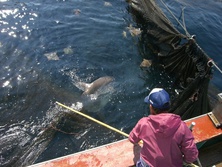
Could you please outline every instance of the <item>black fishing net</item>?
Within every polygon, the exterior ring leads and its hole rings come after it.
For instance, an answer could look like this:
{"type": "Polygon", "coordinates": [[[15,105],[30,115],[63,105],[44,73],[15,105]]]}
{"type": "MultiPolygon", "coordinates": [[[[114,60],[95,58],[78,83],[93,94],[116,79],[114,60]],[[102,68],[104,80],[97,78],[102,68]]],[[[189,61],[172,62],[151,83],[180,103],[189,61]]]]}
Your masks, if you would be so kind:
{"type": "Polygon", "coordinates": [[[128,3],[129,4],[128,11],[132,14],[133,18],[142,31],[140,42],[144,49],[143,52],[144,56],[146,54],[146,50],[151,50],[159,66],[169,74],[174,77],[175,81],[175,85],[180,88],[180,92],[174,92],[175,94],[171,96],[172,107],[171,106],[170,112],[181,115],[182,119],[186,119],[206,113],[211,111],[211,106],[209,100],[208,94],[208,90],[209,82],[212,76],[210,59],[206,54],[195,41],[195,37],[189,35],[184,35],[177,30],[169,20],[154,0],[129,0],[128,3]]]}

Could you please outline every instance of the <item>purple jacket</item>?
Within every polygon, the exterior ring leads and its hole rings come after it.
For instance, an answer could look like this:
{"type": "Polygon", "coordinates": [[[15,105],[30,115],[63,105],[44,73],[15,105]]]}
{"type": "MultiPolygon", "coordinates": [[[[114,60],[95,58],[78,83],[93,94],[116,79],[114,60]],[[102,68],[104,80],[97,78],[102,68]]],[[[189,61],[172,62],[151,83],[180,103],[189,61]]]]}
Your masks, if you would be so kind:
{"type": "Polygon", "coordinates": [[[198,152],[192,133],[185,123],[181,120],[180,116],[174,114],[168,113],[161,113],[163,114],[151,115],[140,119],[129,135],[129,140],[133,143],[138,143],[141,139],[143,142],[143,146],[140,155],[145,162],[152,167],[182,167],[183,161],[190,163],[195,161],[198,156],[198,152]]]}

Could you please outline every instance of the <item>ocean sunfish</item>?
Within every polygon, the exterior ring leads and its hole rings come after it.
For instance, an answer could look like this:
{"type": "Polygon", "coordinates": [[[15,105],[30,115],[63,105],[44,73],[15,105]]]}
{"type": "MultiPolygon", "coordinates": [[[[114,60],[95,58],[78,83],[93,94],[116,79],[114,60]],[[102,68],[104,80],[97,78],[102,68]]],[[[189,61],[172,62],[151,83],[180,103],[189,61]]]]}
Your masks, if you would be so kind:
{"type": "Polygon", "coordinates": [[[104,86],[113,81],[114,79],[115,78],[108,76],[104,76],[106,77],[101,77],[91,83],[87,83],[81,82],[78,83],[80,87],[82,87],[84,91],[83,94],[83,95],[87,95],[94,94],[97,90],[103,86],[104,86]]]}

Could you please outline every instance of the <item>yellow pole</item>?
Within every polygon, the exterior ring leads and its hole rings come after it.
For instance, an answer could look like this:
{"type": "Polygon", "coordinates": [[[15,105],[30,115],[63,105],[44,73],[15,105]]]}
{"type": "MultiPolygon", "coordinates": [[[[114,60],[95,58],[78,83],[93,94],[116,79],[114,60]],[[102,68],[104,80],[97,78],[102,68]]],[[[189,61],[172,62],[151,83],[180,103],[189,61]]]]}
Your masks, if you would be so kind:
{"type": "Polygon", "coordinates": [[[69,107],[65,105],[58,102],[55,103],[67,109],[80,115],[97,123],[103,126],[105,126],[105,127],[110,129],[127,137],[129,137],[129,135],[115,128],[110,126],[110,125],[104,123],[98,120],[96,120],[96,119],[89,116],[80,112],[69,107]]]}

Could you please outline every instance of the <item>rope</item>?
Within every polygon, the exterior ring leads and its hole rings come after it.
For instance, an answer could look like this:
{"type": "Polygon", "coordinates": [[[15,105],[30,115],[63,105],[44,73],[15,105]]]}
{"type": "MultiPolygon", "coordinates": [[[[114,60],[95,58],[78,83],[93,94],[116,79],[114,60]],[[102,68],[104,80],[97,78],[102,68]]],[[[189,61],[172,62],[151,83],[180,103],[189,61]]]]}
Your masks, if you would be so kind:
{"type": "MultiPolygon", "coordinates": [[[[166,8],[178,23],[183,29],[188,37],[190,38],[191,36],[187,30],[185,26],[185,21],[183,26],[181,23],[172,12],[168,7],[163,1],[164,0],[160,0],[161,2],[166,8]]],[[[183,9],[182,13],[183,12],[182,14],[183,14],[183,16],[184,18],[184,14],[183,13],[184,13],[184,9],[183,9]]],[[[183,19],[183,20],[184,20],[185,19],[183,19]]]]}
{"type": "Polygon", "coordinates": [[[67,106],[58,102],[55,103],[69,110],[82,116],[91,120],[92,121],[93,121],[103,126],[116,132],[123,135],[128,138],[129,136],[129,135],[111,126],[109,126],[109,125],[95,119],[91,117],[76,110],[74,110],[74,109],[67,106]]]}
{"type": "Polygon", "coordinates": [[[208,66],[212,66],[212,64],[215,68],[216,66],[216,68],[222,75],[222,70],[217,66],[215,62],[211,59],[211,61],[210,59],[207,63],[208,66]]]}
{"type": "Polygon", "coordinates": [[[51,128],[62,133],[72,135],[79,135],[79,133],[71,133],[63,131],[62,130],[55,127],[54,125],[50,124],[52,126],[48,127],[51,128]]]}
{"type": "Polygon", "coordinates": [[[182,10],[182,18],[185,31],[186,34],[189,38],[190,36],[190,35],[187,30],[185,22],[185,18],[184,20],[185,16],[184,18],[184,12],[185,6],[182,10]]]}

